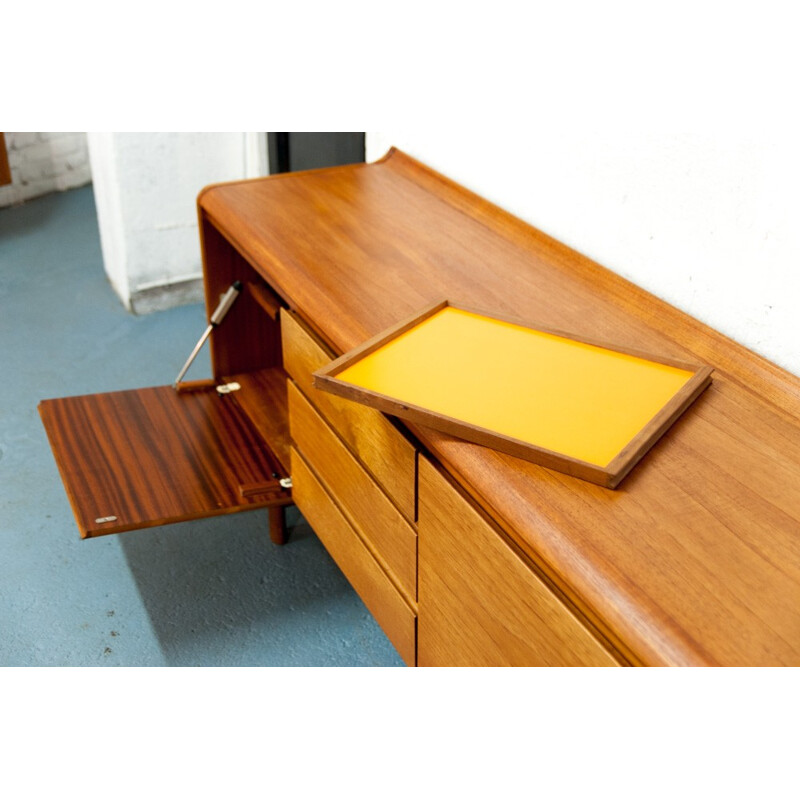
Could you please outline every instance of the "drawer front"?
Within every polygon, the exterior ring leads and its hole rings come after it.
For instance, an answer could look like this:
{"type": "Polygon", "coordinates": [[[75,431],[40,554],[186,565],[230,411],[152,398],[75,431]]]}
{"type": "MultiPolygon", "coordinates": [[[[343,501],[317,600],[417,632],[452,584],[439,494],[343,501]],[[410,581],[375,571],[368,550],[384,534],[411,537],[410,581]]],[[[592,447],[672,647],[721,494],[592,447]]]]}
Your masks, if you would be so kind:
{"type": "Polygon", "coordinates": [[[284,368],[321,413],[381,485],[407,519],[414,521],[415,505],[416,452],[413,445],[378,411],[315,389],[312,384],[312,373],[332,360],[333,356],[322,347],[293,315],[281,309],[282,341],[284,368]]]}
{"type": "Polygon", "coordinates": [[[290,432],[293,442],[363,539],[411,603],[416,600],[417,534],[369,475],[363,469],[297,387],[290,380],[288,385],[290,432]]]}
{"type": "Polygon", "coordinates": [[[327,550],[375,618],[406,664],[413,667],[416,659],[416,615],[403,599],[359,537],[343,516],[301,456],[292,447],[291,454],[294,501],[327,550]]]}
{"type": "Polygon", "coordinates": [[[420,666],[613,666],[617,663],[597,639],[513,550],[484,518],[427,459],[420,457],[418,658],[420,666]]]}

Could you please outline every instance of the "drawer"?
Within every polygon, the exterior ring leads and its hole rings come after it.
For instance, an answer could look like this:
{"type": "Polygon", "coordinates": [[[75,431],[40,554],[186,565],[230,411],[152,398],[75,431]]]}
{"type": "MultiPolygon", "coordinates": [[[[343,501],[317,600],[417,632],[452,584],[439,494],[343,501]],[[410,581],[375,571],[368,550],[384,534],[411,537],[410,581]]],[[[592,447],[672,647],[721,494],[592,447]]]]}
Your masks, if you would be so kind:
{"type": "Polygon", "coordinates": [[[548,587],[484,517],[427,459],[420,457],[419,490],[419,563],[418,658],[420,666],[614,666],[618,664],[591,631],[548,587]]]}
{"type": "Polygon", "coordinates": [[[281,309],[281,320],[284,368],[320,412],[374,477],[408,520],[414,521],[415,515],[416,449],[381,412],[315,389],[312,384],[312,373],[332,360],[334,356],[323,347],[293,314],[281,309]]]}
{"type": "Polygon", "coordinates": [[[416,660],[416,615],[395,588],[362,541],[338,509],[302,457],[292,447],[291,456],[294,500],[304,517],[313,528],[327,550],[375,618],[406,664],[413,667],[416,660]]]}
{"type": "Polygon", "coordinates": [[[293,382],[289,381],[288,386],[290,432],[293,443],[313,469],[348,519],[400,589],[412,603],[416,600],[417,538],[415,531],[386,496],[379,485],[363,469],[293,382]]]}

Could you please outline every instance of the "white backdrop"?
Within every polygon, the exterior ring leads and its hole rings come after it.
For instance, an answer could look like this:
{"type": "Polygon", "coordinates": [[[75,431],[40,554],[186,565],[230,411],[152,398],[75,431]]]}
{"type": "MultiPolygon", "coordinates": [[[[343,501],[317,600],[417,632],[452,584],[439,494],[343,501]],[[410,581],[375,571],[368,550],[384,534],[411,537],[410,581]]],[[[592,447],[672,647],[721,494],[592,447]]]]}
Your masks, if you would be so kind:
{"type": "Polygon", "coordinates": [[[483,132],[435,130],[395,133],[367,133],[367,160],[376,160],[394,145],[530,223],[793,372],[800,375],[800,204],[797,191],[800,160],[797,141],[788,136],[730,130],[704,134],[603,131],[577,127],[570,131],[544,125],[527,129],[500,127],[492,138],[483,132]]]}

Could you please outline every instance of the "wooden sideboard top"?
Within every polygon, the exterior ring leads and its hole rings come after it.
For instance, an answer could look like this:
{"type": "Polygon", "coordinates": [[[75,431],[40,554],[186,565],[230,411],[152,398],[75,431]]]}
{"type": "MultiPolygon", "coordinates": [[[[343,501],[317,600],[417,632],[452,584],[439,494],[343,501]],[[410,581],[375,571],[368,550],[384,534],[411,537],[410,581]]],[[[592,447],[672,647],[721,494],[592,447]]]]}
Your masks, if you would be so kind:
{"type": "Polygon", "coordinates": [[[787,372],[395,149],[378,162],[215,185],[202,191],[198,208],[339,355],[441,298],[529,321],[533,324],[672,358],[711,364],[715,369],[712,385],[614,491],[416,425],[411,430],[563,594],[629,662],[639,664],[800,664],[800,379],[787,372]]]}

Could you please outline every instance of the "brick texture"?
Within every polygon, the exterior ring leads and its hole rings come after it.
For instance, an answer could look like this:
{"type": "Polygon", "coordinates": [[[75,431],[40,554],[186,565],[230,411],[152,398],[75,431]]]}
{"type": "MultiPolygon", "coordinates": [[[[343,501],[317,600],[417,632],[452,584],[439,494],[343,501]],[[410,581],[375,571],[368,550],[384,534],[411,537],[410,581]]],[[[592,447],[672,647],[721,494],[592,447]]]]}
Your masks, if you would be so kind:
{"type": "Polygon", "coordinates": [[[8,206],[55,191],[59,191],[77,187],[91,182],[91,177],[86,134],[73,132],[5,132],[5,138],[12,178],[12,184],[0,187],[0,207],[8,206]]]}

